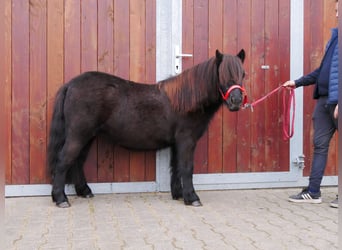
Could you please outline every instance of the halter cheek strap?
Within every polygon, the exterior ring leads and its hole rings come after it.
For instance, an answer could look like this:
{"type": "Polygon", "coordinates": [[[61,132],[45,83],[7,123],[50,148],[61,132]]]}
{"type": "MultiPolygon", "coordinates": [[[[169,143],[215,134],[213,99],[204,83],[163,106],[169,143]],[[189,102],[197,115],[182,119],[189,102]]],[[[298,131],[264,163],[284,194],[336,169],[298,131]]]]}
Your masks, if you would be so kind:
{"type": "Polygon", "coordinates": [[[241,90],[244,95],[243,101],[243,105],[245,105],[247,103],[247,99],[246,90],[242,87],[239,85],[233,85],[225,92],[227,93],[223,93],[223,92],[220,87],[219,89],[221,94],[221,95],[224,101],[226,101],[229,97],[230,93],[235,89],[237,89],[241,90]]]}

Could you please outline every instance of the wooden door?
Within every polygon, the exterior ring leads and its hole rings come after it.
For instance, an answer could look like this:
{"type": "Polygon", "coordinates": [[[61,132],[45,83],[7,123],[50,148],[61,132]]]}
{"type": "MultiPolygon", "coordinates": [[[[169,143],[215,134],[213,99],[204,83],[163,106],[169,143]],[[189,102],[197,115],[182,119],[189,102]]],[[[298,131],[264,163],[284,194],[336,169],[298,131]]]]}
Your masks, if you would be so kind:
{"type": "MultiPolygon", "coordinates": [[[[184,0],[183,5],[183,53],[193,53],[193,59],[183,59],[183,68],[190,67],[214,55],[217,48],[225,53],[235,54],[242,48],[246,50],[247,56],[244,66],[247,74],[244,84],[250,101],[260,98],[277,87],[283,82],[289,78],[290,18],[290,1],[264,0],[257,1],[247,0],[221,0],[217,1],[197,0],[184,0]],[[269,66],[268,70],[261,69],[263,65],[269,66]]],[[[243,110],[237,113],[231,113],[225,107],[221,108],[211,123],[208,131],[201,139],[196,149],[195,166],[195,173],[231,173],[289,171],[289,142],[282,139],[282,119],[281,94],[278,93],[256,106],[253,113],[249,110],[243,110]]]]}

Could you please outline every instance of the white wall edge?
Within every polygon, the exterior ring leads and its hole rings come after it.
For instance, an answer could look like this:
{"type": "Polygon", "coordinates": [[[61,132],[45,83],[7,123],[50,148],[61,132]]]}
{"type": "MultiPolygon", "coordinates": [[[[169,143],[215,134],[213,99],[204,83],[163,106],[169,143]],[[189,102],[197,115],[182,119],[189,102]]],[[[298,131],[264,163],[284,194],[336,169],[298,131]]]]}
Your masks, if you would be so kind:
{"type": "MultiPolygon", "coordinates": [[[[250,173],[246,174],[206,174],[194,175],[194,184],[195,190],[226,190],[249,189],[256,189],[302,187],[306,186],[308,182],[308,177],[302,177],[294,181],[293,178],[295,176],[285,173],[259,173],[250,173]]],[[[159,189],[159,185],[155,182],[136,182],[130,183],[88,183],[94,194],[134,193],[155,192],[166,191],[159,189]]],[[[28,185],[5,185],[5,197],[41,196],[50,196],[51,192],[51,184],[30,184],[28,185]]],[[[338,182],[338,176],[324,176],[322,182],[322,186],[337,186],[338,182]]],[[[67,195],[74,195],[75,191],[73,185],[67,185],[65,191],[67,195]]]]}

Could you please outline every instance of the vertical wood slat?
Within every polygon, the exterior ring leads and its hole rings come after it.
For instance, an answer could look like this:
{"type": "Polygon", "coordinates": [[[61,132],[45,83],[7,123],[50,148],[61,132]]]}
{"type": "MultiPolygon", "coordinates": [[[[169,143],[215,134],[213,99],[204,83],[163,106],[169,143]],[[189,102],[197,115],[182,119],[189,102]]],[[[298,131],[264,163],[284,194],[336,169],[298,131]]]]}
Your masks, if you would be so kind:
{"type": "MultiPolygon", "coordinates": [[[[130,33],[130,74],[130,80],[137,82],[145,82],[145,73],[146,69],[145,60],[146,57],[145,52],[145,46],[146,42],[145,35],[146,26],[145,19],[145,6],[143,1],[137,0],[130,0],[130,23],[129,27],[130,33]]],[[[143,181],[145,174],[145,152],[138,152],[130,151],[130,181],[143,181]]]]}
{"type": "Polygon", "coordinates": [[[2,120],[0,128],[0,161],[1,167],[0,177],[5,176],[6,183],[10,183],[12,175],[11,146],[11,107],[12,103],[11,98],[11,88],[12,84],[11,79],[12,67],[11,46],[12,42],[11,35],[11,26],[12,22],[11,17],[12,9],[11,0],[7,0],[2,3],[3,7],[0,10],[0,20],[3,20],[0,24],[0,33],[3,35],[0,39],[0,52],[2,55],[2,62],[4,64],[0,66],[0,86],[2,90],[0,94],[0,106],[3,108],[0,108],[0,116],[2,120]]]}
{"type": "MultiPolygon", "coordinates": [[[[103,72],[112,73],[113,71],[113,49],[114,15],[114,8],[112,0],[104,0],[102,1],[98,1],[98,70],[103,72]]],[[[98,160],[97,164],[98,168],[98,182],[109,182],[113,180],[114,176],[114,161],[113,157],[114,146],[106,140],[105,136],[98,136],[98,146],[97,150],[98,154],[98,160]]]]}
{"type": "MultiPolygon", "coordinates": [[[[264,44],[264,29],[265,25],[264,21],[265,5],[265,0],[261,0],[259,1],[251,1],[252,6],[251,21],[251,63],[252,61],[251,70],[251,80],[254,84],[251,86],[252,90],[252,95],[258,98],[265,95],[265,90],[264,73],[260,66],[265,63],[264,58],[264,53],[265,49],[264,44]]],[[[264,146],[265,144],[264,140],[265,136],[265,113],[264,113],[266,102],[260,102],[251,115],[251,117],[253,126],[251,126],[251,167],[250,171],[263,171],[265,166],[265,150],[264,146]]]]}
{"type": "Polygon", "coordinates": [[[39,183],[44,183],[46,178],[46,170],[45,166],[46,162],[46,142],[47,138],[46,133],[46,98],[47,80],[46,65],[47,61],[46,48],[47,48],[46,41],[46,13],[47,9],[45,0],[32,0],[30,3],[30,40],[29,44],[30,48],[30,65],[29,63],[30,71],[29,75],[30,83],[30,90],[29,94],[30,108],[29,122],[30,128],[30,162],[29,166],[30,174],[30,183],[36,184],[39,183]]]}
{"type": "MultiPolygon", "coordinates": [[[[265,90],[267,94],[279,86],[280,82],[279,75],[280,62],[279,53],[282,49],[278,47],[279,43],[279,6],[278,1],[266,0],[265,3],[265,65],[270,65],[270,70],[264,70],[265,80],[265,90]]],[[[268,127],[265,131],[264,145],[265,149],[265,166],[264,171],[275,171],[279,170],[280,166],[279,158],[280,152],[280,146],[282,142],[280,118],[282,114],[281,96],[279,92],[277,94],[269,98],[265,106],[265,123],[268,127]]],[[[283,154],[289,150],[283,149],[281,152],[283,154]]]]}
{"type": "MultiPolygon", "coordinates": [[[[222,108],[222,125],[223,123],[222,132],[222,171],[225,173],[232,173],[236,172],[237,160],[237,128],[236,124],[237,120],[237,113],[231,113],[224,105],[222,108]]],[[[232,54],[236,54],[239,48],[237,48],[238,28],[237,22],[238,14],[237,15],[238,6],[237,1],[224,0],[223,5],[223,21],[223,27],[222,34],[223,32],[222,48],[224,53],[232,54]]]]}
{"type": "MultiPolygon", "coordinates": [[[[129,17],[129,1],[125,0],[115,0],[114,3],[114,68],[113,73],[125,79],[129,79],[129,46],[130,42],[129,17]]],[[[130,159],[130,155],[129,151],[119,146],[115,146],[114,153],[114,182],[125,182],[129,181],[130,175],[130,170],[129,165],[130,159]]]]}
{"type": "Polygon", "coordinates": [[[80,0],[73,0],[71,1],[65,1],[65,3],[64,38],[64,81],[67,82],[77,75],[81,73],[81,39],[80,41],[81,33],[81,5],[80,0]]]}
{"type": "MultiPolygon", "coordinates": [[[[288,62],[290,62],[290,4],[290,0],[284,1],[279,0],[279,9],[278,7],[279,13],[279,46],[278,44],[280,61],[279,64],[279,75],[280,83],[287,81],[290,75],[290,66],[288,62]]],[[[279,157],[279,164],[280,168],[279,171],[287,171],[290,165],[289,158],[289,141],[285,142],[282,142],[280,146],[279,150],[281,150],[279,157]],[[286,153],[281,153],[284,151],[286,153]]],[[[282,138],[282,131],[280,130],[278,134],[278,138],[282,138]]]]}
{"type": "MultiPolygon", "coordinates": [[[[223,111],[222,106],[215,115],[212,120],[209,126],[208,131],[208,172],[213,173],[218,173],[222,172],[222,163],[223,157],[222,153],[223,149],[222,147],[223,139],[223,122],[222,115],[223,111]]],[[[209,1],[208,6],[209,13],[208,14],[209,21],[208,22],[208,40],[209,44],[208,55],[209,58],[216,55],[215,54],[216,49],[219,49],[222,54],[223,40],[223,24],[222,20],[223,16],[223,5],[222,0],[218,1],[209,1]]]]}
{"type": "MultiPolygon", "coordinates": [[[[145,36],[146,40],[145,57],[145,66],[146,64],[145,73],[145,83],[156,84],[156,49],[155,45],[156,37],[156,0],[146,0],[146,13],[145,20],[146,29],[145,36]]],[[[154,181],[156,178],[156,151],[147,151],[145,157],[145,174],[144,181],[154,181]]]]}
{"type": "Polygon", "coordinates": [[[29,1],[14,1],[12,4],[12,177],[11,184],[25,184],[30,182],[29,169],[29,151],[30,147],[29,143],[30,139],[29,134],[29,24],[30,20],[29,15],[29,1]]]}
{"type": "MultiPolygon", "coordinates": [[[[184,53],[194,54],[194,35],[193,37],[194,29],[193,23],[194,21],[194,15],[193,8],[194,0],[183,0],[182,3],[182,49],[183,53],[184,53]]],[[[186,57],[182,59],[182,70],[188,69],[194,65],[193,57],[186,57]]]]}
{"type": "MultiPolygon", "coordinates": [[[[308,74],[318,67],[323,54],[323,43],[324,43],[322,35],[323,29],[323,12],[322,14],[323,3],[320,1],[316,1],[310,0],[303,3],[305,4],[304,8],[308,10],[308,11],[304,13],[305,22],[304,23],[304,44],[307,46],[304,46],[304,74],[308,74]]],[[[313,86],[308,86],[303,89],[304,93],[304,104],[303,108],[304,112],[304,125],[303,138],[305,161],[304,175],[309,175],[311,170],[313,152],[312,147],[313,130],[312,125],[312,115],[314,107],[314,101],[312,100],[313,86]]]]}
{"type": "MultiPolygon", "coordinates": [[[[47,135],[49,135],[50,128],[53,108],[55,96],[58,90],[64,81],[64,12],[64,2],[57,0],[48,0],[47,3],[47,94],[47,135]]],[[[47,173],[47,183],[51,183],[51,178],[49,173],[47,173]]],[[[47,166],[44,167],[47,169],[47,166]]]]}
{"type": "MultiPolygon", "coordinates": [[[[90,0],[88,1],[81,1],[81,72],[92,71],[96,71],[98,66],[97,63],[97,57],[98,59],[97,50],[97,0],[90,0]]],[[[92,144],[89,151],[87,158],[84,164],[84,171],[88,182],[97,182],[97,139],[95,139],[92,144]]]]}
{"type": "MultiPolygon", "coordinates": [[[[237,35],[236,42],[239,50],[244,49],[246,53],[246,59],[244,63],[244,69],[246,73],[246,76],[243,83],[246,90],[249,96],[249,101],[252,101],[254,98],[254,94],[252,91],[255,84],[253,80],[253,77],[251,69],[251,65],[253,61],[252,57],[251,38],[252,31],[251,22],[251,18],[252,6],[250,0],[239,0],[237,4],[237,26],[236,30],[237,35]]],[[[252,122],[251,115],[249,110],[245,110],[238,113],[237,123],[237,134],[236,138],[237,150],[236,172],[249,172],[251,168],[251,143],[251,127],[255,125],[252,122]]]]}
{"type": "MultiPolygon", "coordinates": [[[[208,40],[209,36],[208,31],[209,24],[208,9],[208,0],[198,0],[194,2],[194,55],[194,63],[195,65],[204,61],[208,59],[208,40]]],[[[208,142],[208,132],[206,131],[197,143],[195,151],[194,162],[194,173],[207,173],[208,169],[208,148],[207,150],[208,142]]]]}

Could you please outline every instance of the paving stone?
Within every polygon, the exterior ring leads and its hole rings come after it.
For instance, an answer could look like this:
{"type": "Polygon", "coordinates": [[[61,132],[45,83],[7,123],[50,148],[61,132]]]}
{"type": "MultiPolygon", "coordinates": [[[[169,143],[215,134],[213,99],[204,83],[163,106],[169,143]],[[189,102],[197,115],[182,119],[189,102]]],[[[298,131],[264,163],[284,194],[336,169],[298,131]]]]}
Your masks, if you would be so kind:
{"type": "Polygon", "coordinates": [[[27,250],[44,249],[68,249],[72,250],[83,249],[105,249],[151,249],[155,250],[170,249],[241,249],[245,250],[260,249],[264,250],[271,249],[338,249],[338,209],[330,208],[328,203],[335,198],[337,193],[337,187],[326,187],[322,189],[323,204],[295,204],[287,201],[288,196],[299,192],[299,189],[228,190],[224,191],[202,191],[198,192],[204,206],[199,208],[184,206],[183,201],[173,201],[169,193],[114,194],[98,195],[91,199],[84,199],[73,196],[69,197],[72,207],[65,209],[60,209],[54,206],[50,197],[29,197],[9,198],[5,199],[5,229],[6,239],[0,249],[23,249],[27,250]]]}

